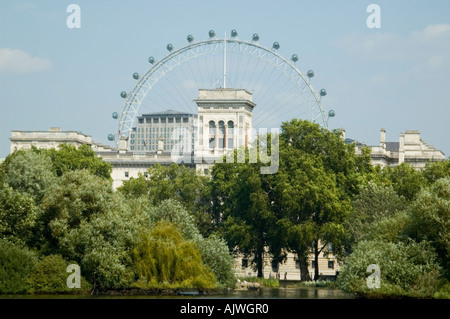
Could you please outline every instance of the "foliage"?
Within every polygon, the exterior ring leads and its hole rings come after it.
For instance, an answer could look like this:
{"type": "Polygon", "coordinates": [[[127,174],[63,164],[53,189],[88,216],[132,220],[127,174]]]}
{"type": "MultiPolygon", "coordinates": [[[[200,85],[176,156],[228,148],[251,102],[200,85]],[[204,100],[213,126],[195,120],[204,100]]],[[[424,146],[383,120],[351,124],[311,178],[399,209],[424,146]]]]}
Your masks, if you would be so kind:
{"type": "Polygon", "coordinates": [[[66,271],[69,264],[59,255],[50,255],[45,257],[36,264],[31,275],[30,276],[27,281],[31,285],[30,292],[33,293],[39,293],[43,294],[50,293],[87,292],[90,290],[90,286],[84,277],[80,277],[81,281],[80,289],[70,289],[67,285],[67,279],[70,274],[66,271]]]}
{"type": "MultiPolygon", "coordinates": [[[[258,276],[262,278],[264,248],[271,247],[271,239],[275,234],[271,232],[276,221],[275,216],[270,207],[269,191],[271,175],[261,175],[261,162],[249,163],[249,150],[245,149],[245,163],[237,163],[237,159],[231,163],[216,163],[213,168],[211,186],[214,195],[210,197],[213,201],[212,214],[220,226],[230,248],[236,252],[240,252],[246,257],[253,256],[252,263],[258,271],[258,276]]],[[[239,151],[235,150],[234,155],[236,159],[239,151]]]]}
{"type": "Polygon", "coordinates": [[[195,221],[201,232],[205,235],[210,232],[210,223],[206,218],[204,205],[207,198],[207,184],[208,178],[199,174],[195,169],[181,165],[173,164],[169,166],[164,166],[158,163],[148,168],[148,179],[142,175],[137,178],[126,181],[118,190],[124,194],[126,198],[136,198],[144,196],[149,198],[151,205],[155,206],[167,199],[173,199],[183,204],[186,209],[194,215],[195,221]]]}
{"type": "Polygon", "coordinates": [[[403,196],[410,201],[414,200],[416,196],[422,187],[426,186],[426,180],[422,174],[422,172],[415,169],[415,168],[404,162],[401,164],[394,167],[385,167],[381,172],[382,176],[386,179],[390,181],[390,183],[399,196],[403,196]]]}
{"type": "Polygon", "coordinates": [[[219,284],[229,287],[233,287],[235,282],[233,270],[234,260],[230,254],[226,242],[220,237],[213,234],[208,237],[203,237],[196,226],[194,218],[188,212],[180,203],[172,199],[161,202],[157,207],[149,207],[147,211],[150,225],[155,225],[162,221],[171,222],[181,231],[183,238],[194,242],[197,246],[204,264],[211,269],[219,284]]]}
{"type": "Polygon", "coordinates": [[[203,262],[206,266],[210,267],[218,283],[225,287],[235,287],[236,280],[233,269],[234,263],[234,258],[229,252],[226,241],[222,238],[214,234],[213,234],[208,237],[195,241],[200,252],[203,262]]]}
{"type": "Polygon", "coordinates": [[[4,185],[0,190],[0,238],[6,239],[14,243],[21,244],[32,244],[31,242],[33,238],[33,231],[36,225],[36,221],[39,215],[39,210],[31,196],[26,193],[19,192],[6,185],[4,185]]]}
{"type": "Polygon", "coordinates": [[[38,258],[36,254],[28,249],[13,245],[13,244],[4,240],[0,239],[0,293],[11,293],[15,294],[20,293],[26,293],[30,287],[27,281],[28,276],[32,273],[34,266],[38,262],[38,258]]]}
{"type": "Polygon", "coordinates": [[[70,144],[60,144],[59,149],[41,150],[41,151],[49,156],[52,160],[57,176],[61,176],[68,171],[83,170],[87,170],[94,175],[100,177],[111,180],[112,165],[98,157],[89,145],[85,144],[78,147],[70,144]]]}
{"type": "Polygon", "coordinates": [[[4,176],[4,182],[16,190],[27,194],[33,197],[37,203],[40,203],[48,188],[56,182],[56,175],[50,158],[44,154],[37,153],[36,150],[19,150],[9,155],[3,164],[4,176]]]}
{"type": "MultiPolygon", "coordinates": [[[[375,232],[379,229],[384,229],[386,228],[375,224],[380,222],[384,218],[388,218],[406,209],[406,203],[405,199],[397,194],[392,186],[379,185],[372,181],[370,181],[360,186],[359,194],[354,196],[352,203],[353,208],[345,223],[347,242],[347,249],[349,252],[351,246],[367,236],[368,232],[375,232]]],[[[387,219],[384,223],[388,223],[387,219]]]]}
{"type": "Polygon", "coordinates": [[[424,178],[428,181],[429,185],[433,183],[441,178],[450,177],[450,159],[448,159],[444,161],[430,162],[426,163],[425,169],[423,170],[423,174],[424,178]]]}
{"type": "Polygon", "coordinates": [[[406,223],[404,231],[405,235],[419,242],[425,241],[430,242],[437,253],[439,262],[444,269],[447,279],[449,279],[450,273],[449,269],[450,265],[450,260],[449,256],[450,252],[450,177],[437,180],[431,187],[422,190],[418,195],[416,200],[412,204],[408,212],[409,219],[406,223]]]}
{"type": "Polygon", "coordinates": [[[113,190],[110,181],[100,177],[93,175],[87,170],[79,171],[68,171],[57,180],[59,181],[51,186],[43,199],[42,207],[43,213],[41,220],[41,230],[44,243],[43,249],[49,253],[59,253],[58,248],[61,238],[64,238],[70,230],[75,229],[85,220],[89,220],[94,215],[112,210],[114,209],[113,194],[113,190]]]}
{"type": "Polygon", "coordinates": [[[216,284],[214,276],[210,269],[204,266],[196,245],[192,242],[184,239],[180,231],[171,222],[160,221],[149,234],[142,234],[140,243],[133,251],[133,259],[137,274],[139,278],[135,285],[140,288],[168,288],[172,287],[195,288],[205,289],[206,288],[214,288],[216,284]]]}
{"type": "Polygon", "coordinates": [[[417,243],[412,241],[406,243],[402,242],[395,243],[380,241],[369,241],[363,240],[356,245],[352,253],[347,259],[342,271],[338,277],[337,284],[342,289],[351,292],[356,292],[371,296],[399,296],[422,297],[431,297],[435,292],[440,279],[440,268],[436,261],[436,255],[428,242],[417,243]],[[366,280],[369,275],[366,268],[372,264],[377,264],[380,268],[380,288],[368,288],[366,280]]]}
{"type": "Polygon", "coordinates": [[[139,243],[139,234],[147,230],[149,222],[145,214],[139,210],[132,210],[124,201],[123,197],[118,192],[111,200],[111,207],[94,215],[89,219],[83,219],[78,227],[70,230],[60,239],[60,249],[67,258],[74,260],[81,265],[82,273],[92,285],[94,290],[116,289],[129,287],[134,279],[133,267],[131,257],[131,251],[139,243]]]}

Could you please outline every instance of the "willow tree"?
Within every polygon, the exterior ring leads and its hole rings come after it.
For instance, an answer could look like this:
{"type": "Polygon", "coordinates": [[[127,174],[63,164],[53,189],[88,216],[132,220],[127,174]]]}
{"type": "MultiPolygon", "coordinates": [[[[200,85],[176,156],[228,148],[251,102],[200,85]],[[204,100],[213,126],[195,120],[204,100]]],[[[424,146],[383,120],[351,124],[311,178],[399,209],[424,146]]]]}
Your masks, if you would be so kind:
{"type": "Polygon", "coordinates": [[[195,243],[184,239],[181,233],[174,224],[166,221],[161,221],[148,233],[142,233],[139,245],[132,251],[133,262],[138,278],[135,286],[146,289],[151,288],[176,288],[180,287],[189,288],[212,288],[216,286],[215,278],[211,270],[203,264],[199,251],[195,243]]]}

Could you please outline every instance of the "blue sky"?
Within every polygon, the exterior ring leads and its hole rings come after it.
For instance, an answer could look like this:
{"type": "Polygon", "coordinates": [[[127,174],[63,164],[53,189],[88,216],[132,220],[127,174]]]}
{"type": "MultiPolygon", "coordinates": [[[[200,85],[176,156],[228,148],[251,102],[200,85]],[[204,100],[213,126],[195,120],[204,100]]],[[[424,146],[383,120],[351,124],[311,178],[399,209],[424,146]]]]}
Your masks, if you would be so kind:
{"type": "Polygon", "coordinates": [[[92,136],[95,141],[108,144],[107,135],[115,131],[117,124],[111,117],[112,112],[122,110],[124,101],[119,95],[122,90],[130,91],[135,83],[131,76],[133,72],[144,73],[149,67],[147,60],[150,55],[161,58],[167,54],[166,45],[171,42],[177,47],[184,46],[188,33],[199,39],[206,39],[211,28],[219,34],[234,29],[238,30],[240,38],[250,38],[255,31],[261,36],[260,42],[269,47],[275,41],[281,42],[280,54],[287,57],[294,53],[299,54],[300,60],[297,65],[303,72],[313,68],[316,74],[313,85],[318,89],[325,87],[328,93],[323,106],[336,110],[336,116],[328,122],[330,128],[345,127],[347,136],[372,145],[378,144],[380,127],[387,129],[387,141],[398,141],[399,133],[408,130],[420,130],[424,140],[450,156],[450,110],[450,4],[449,0],[419,1],[345,0],[341,1],[247,0],[208,1],[204,0],[126,1],[75,0],[18,1],[1,0],[0,5],[0,157],[6,157],[9,152],[9,139],[11,130],[46,130],[55,126],[68,130],[76,130],[92,136]],[[381,29],[369,29],[366,24],[367,6],[373,2],[381,7],[381,29]],[[73,2],[81,7],[81,29],[68,29],[66,7],[73,2]]]}

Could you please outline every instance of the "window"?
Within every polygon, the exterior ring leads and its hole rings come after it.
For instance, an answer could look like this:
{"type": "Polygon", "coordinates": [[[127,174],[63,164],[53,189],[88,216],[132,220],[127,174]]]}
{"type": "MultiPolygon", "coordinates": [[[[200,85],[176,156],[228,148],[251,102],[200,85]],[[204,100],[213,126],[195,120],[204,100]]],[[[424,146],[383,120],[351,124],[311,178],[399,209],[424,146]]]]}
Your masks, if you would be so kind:
{"type": "Polygon", "coordinates": [[[125,178],[128,178],[129,176],[129,172],[125,172],[125,178]]]}
{"type": "Polygon", "coordinates": [[[209,124],[209,134],[214,135],[216,132],[215,123],[214,121],[210,121],[209,124]]]}
{"type": "Polygon", "coordinates": [[[227,148],[231,149],[234,148],[233,142],[234,142],[233,138],[228,138],[227,147],[227,148]]]}
{"type": "Polygon", "coordinates": [[[219,134],[225,134],[225,125],[223,121],[219,121],[218,125],[219,127],[219,134]]]}
{"type": "Polygon", "coordinates": [[[186,117],[184,118],[183,119],[183,123],[188,123],[188,118],[186,117]]]}
{"type": "Polygon", "coordinates": [[[330,269],[334,269],[334,261],[333,260],[329,260],[328,263],[328,268],[330,269]]]}
{"type": "Polygon", "coordinates": [[[248,266],[248,259],[244,259],[243,257],[241,264],[243,269],[244,268],[247,268],[248,266]]]}
{"type": "Polygon", "coordinates": [[[311,263],[311,268],[313,268],[314,270],[315,266],[315,261],[314,259],[311,263]]]}
{"type": "Polygon", "coordinates": [[[168,123],[174,123],[173,118],[168,118],[168,123]]]}
{"type": "Polygon", "coordinates": [[[279,264],[277,260],[272,260],[272,271],[274,272],[278,272],[278,268],[279,264]]]}
{"type": "Polygon", "coordinates": [[[228,121],[228,126],[227,133],[231,135],[232,134],[234,134],[234,122],[232,121],[228,121]]]}
{"type": "Polygon", "coordinates": [[[176,119],[176,123],[181,123],[181,118],[177,117],[176,119]]]}
{"type": "Polygon", "coordinates": [[[295,268],[298,269],[300,268],[300,263],[298,259],[295,259],[295,268]]]}
{"type": "Polygon", "coordinates": [[[219,144],[218,147],[223,149],[224,147],[224,138],[219,138],[219,142],[218,140],[219,144]]]}
{"type": "Polygon", "coordinates": [[[215,147],[215,138],[213,137],[209,139],[209,147],[210,149],[214,149],[215,147]]]}
{"type": "Polygon", "coordinates": [[[139,124],[143,124],[144,123],[144,119],[142,118],[141,117],[138,121],[139,124]]]}
{"type": "Polygon", "coordinates": [[[166,123],[166,118],[164,117],[165,118],[161,118],[161,123],[166,123]]]}

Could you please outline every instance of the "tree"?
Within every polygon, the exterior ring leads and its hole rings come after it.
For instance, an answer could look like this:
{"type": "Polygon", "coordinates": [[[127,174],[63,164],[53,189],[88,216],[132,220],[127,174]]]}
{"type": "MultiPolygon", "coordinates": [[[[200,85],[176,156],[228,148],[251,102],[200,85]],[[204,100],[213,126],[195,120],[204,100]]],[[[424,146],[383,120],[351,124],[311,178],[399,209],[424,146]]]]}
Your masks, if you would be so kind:
{"type": "Polygon", "coordinates": [[[140,288],[157,288],[161,287],[166,288],[178,287],[197,288],[212,288],[216,286],[214,275],[209,268],[204,266],[196,245],[192,242],[184,239],[181,233],[172,223],[165,221],[160,221],[155,226],[150,233],[143,233],[139,244],[133,251],[133,260],[138,277],[138,281],[134,284],[140,288]]]}
{"type": "Polygon", "coordinates": [[[180,203],[172,199],[162,201],[159,205],[153,207],[147,206],[146,211],[148,215],[150,228],[162,221],[170,222],[176,226],[181,232],[184,239],[194,242],[197,246],[204,264],[211,269],[215,277],[220,285],[228,287],[233,287],[235,282],[235,277],[233,271],[234,260],[229,252],[228,247],[223,238],[213,234],[208,237],[204,237],[196,226],[195,219],[180,203]]]}
{"type": "Polygon", "coordinates": [[[93,215],[88,219],[83,219],[77,227],[68,230],[59,241],[60,252],[68,259],[76,261],[81,267],[82,274],[92,285],[93,291],[100,291],[110,289],[128,288],[134,282],[134,273],[131,252],[138,244],[140,234],[149,230],[149,221],[145,213],[136,206],[131,207],[118,192],[111,199],[111,206],[93,215]]]}
{"type": "Polygon", "coordinates": [[[264,256],[266,247],[271,247],[276,219],[270,206],[270,175],[261,174],[261,163],[257,157],[257,163],[249,163],[249,149],[245,150],[246,163],[237,163],[237,150],[234,151],[235,161],[231,163],[217,163],[213,166],[211,188],[213,192],[211,198],[213,202],[212,207],[216,223],[220,223],[225,238],[231,250],[237,253],[241,253],[247,258],[252,256],[252,263],[257,271],[258,278],[263,276],[264,256]]]}
{"type": "Polygon", "coordinates": [[[50,158],[44,154],[40,154],[35,150],[19,150],[9,155],[3,164],[4,182],[16,190],[31,195],[36,201],[39,204],[50,186],[56,182],[56,175],[50,158]]]}
{"type": "Polygon", "coordinates": [[[414,200],[416,196],[422,187],[426,186],[426,180],[423,175],[421,171],[416,170],[416,169],[405,162],[401,164],[394,167],[385,167],[381,172],[384,177],[389,180],[392,186],[398,195],[405,197],[406,199],[410,201],[414,200]]]}
{"type": "Polygon", "coordinates": [[[450,177],[446,177],[438,180],[431,186],[422,190],[417,196],[416,200],[412,203],[408,212],[408,220],[406,223],[404,231],[405,236],[412,238],[418,242],[426,241],[430,242],[437,254],[439,263],[444,270],[444,274],[449,281],[450,279],[450,260],[449,256],[450,252],[450,177]]]}
{"type": "Polygon", "coordinates": [[[59,247],[60,239],[64,237],[69,231],[78,227],[84,220],[88,220],[94,215],[114,210],[113,191],[111,181],[94,175],[85,169],[78,171],[67,171],[59,178],[57,183],[53,184],[48,190],[43,200],[42,205],[43,213],[40,219],[43,249],[48,253],[59,253],[59,247]]]}
{"type": "Polygon", "coordinates": [[[125,182],[119,189],[127,198],[146,196],[150,199],[150,203],[155,206],[167,199],[173,199],[183,204],[187,210],[195,216],[197,225],[200,229],[203,235],[207,235],[210,231],[210,223],[205,212],[205,199],[208,199],[206,186],[208,181],[207,177],[201,175],[193,168],[175,164],[168,166],[163,166],[158,163],[148,168],[148,178],[141,175],[137,178],[125,182]]]}
{"type": "Polygon", "coordinates": [[[15,245],[0,238],[0,293],[4,294],[17,293],[26,293],[30,287],[26,279],[29,277],[38,261],[37,254],[25,247],[15,245]]]}
{"type": "Polygon", "coordinates": [[[112,166],[98,157],[89,145],[85,144],[78,147],[70,144],[60,144],[58,150],[54,149],[46,150],[39,150],[48,155],[52,160],[57,176],[61,176],[68,171],[81,170],[85,169],[92,173],[93,175],[107,179],[111,179],[112,166]]]}
{"type": "Polygon", "coordinates": [[[438,287],[440,276],[440,269],[436,259],[436,255],[434,251],[427,242],[417,243],[413,241],[405,242],[390,242],[375,240],[369,241],[363,240],[356,245],[352,254],[347,258],[341,273],[338,277],[337,282],[339,287],[345,291],[361,293],[366,295],[383,297],[384,296],[406,296],[423,298],[424,297],[431,297],[438,287]],[[379,266],[380,270],[380,288],[370,288],[367,284],[367,278],[371,275],[367,270],[368,266],[373,264],[379,266]]]}
{"type": "Polygon", "coordinates": [[[359,241],[366,237],[369,232],[378,229],[375,224],[384,218],[391,217],[407,208],[405,198],[398,195],[392,186],[379,185],[372,181],[370,181],[360,186],[359,194],[354,196],[352,204],[353,208],[345,223],[347,241],[346,246],[348,254],[351,250],[351,247],[359,241]]]}
{"type": "Polygon", "coordinates": [[[4,186],[0,188],[0,238],[5,239],[14,243],[23,245],[26,244],[33,245],[33,232],[35,229],[40,212],[32,196],[15,190],[5,184],[4,186]]]}
{"type": "Polygon", "coordinates": [[[30,284],[30,293],[40,293],[44,294],[53,293],[87,292],[91,289],[89,283],[81,276],[80,280],[81,282],[80,290],[73,290],[67,286],[67,277],[68,279],[67,266],[70,264],[59,255],[50,255],[45,257],[36,264],[31,274],[27,280],[27,283],[30,284]]]}
{"type": "Polygon", "coordinates": [[[430,185],[436,181],[441,178],[450,177],[450,159],[448,159],[444,161],[430,162],[426,163],[425,169],[423,171],[423,175],[430,185]]]}
{"type": "Polygon", "coordinates": [[[302,280],[306,280],[309,276],[307,268],[307,257],[311,251],[314,253],[315,267],[314,281],[318,279],[319,275],[318,259],[320,252],[329,253],[329,247],[333,247],[333,253],[337,254],[343,245],[344,237],[344,221],[350,210],[350,197],[358,192],[360,183],[364,180],[364,175],[372,172],[370,161],[369,152],[364,151],[360,157],[356,156],[354,146],[345,144],[337,131],[331,132],[314,123],[295,119],[282,124],[282,132],[280,136],[280,168],[275,179],[275,201],[274,208],[282,229],[279,236],[285,236],[284,241],[287,249],[296,253],[299,261],[302,275],[302,280]]]}

